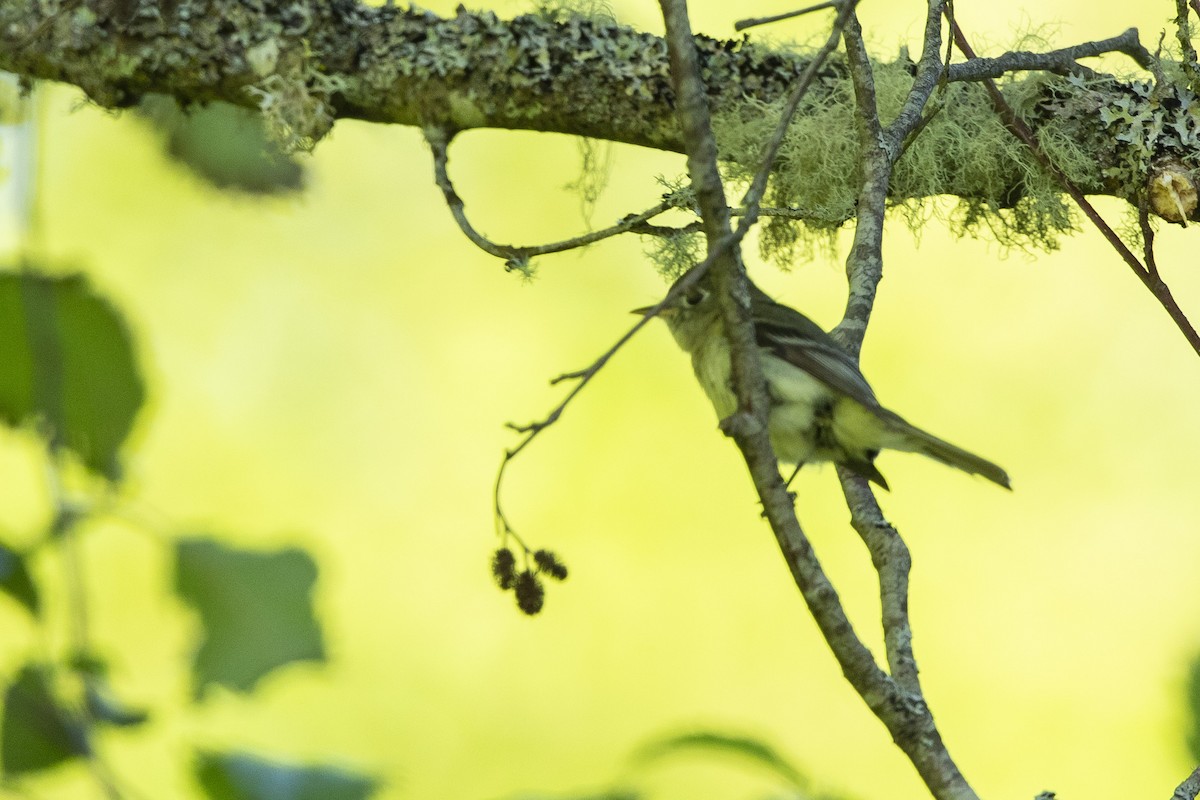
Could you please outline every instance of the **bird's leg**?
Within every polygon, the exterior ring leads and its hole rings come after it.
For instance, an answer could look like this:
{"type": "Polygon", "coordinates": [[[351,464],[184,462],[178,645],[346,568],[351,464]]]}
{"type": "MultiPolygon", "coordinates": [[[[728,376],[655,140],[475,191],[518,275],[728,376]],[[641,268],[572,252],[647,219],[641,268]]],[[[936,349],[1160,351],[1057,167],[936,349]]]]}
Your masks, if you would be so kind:
{"type": "MultiPolygon", "coordinates": [[[[796,493],[788,490],[791,482],[793,481],[803,465],[803,462],[797,464],[794,470],[785,483],[785,489],[794,507],[797,498],[796,493]]],[[[765,504],[763,504],[763,508],[759,515],[763,518],[767,518],[767,514],[765,504]]]]}
{"type": "Polygon", "coordinates": [[[789,488],[791,483],[796,477],[804,464],[804,462],[799,462],[792,473],[785,483],[785,490],[789,488]]]}

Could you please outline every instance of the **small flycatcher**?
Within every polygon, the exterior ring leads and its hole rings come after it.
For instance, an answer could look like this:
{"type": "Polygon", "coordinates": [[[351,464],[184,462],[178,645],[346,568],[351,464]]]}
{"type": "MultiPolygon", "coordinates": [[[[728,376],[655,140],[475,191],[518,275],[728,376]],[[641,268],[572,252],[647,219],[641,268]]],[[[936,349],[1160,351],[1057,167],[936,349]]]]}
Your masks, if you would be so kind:
{"type": "MultiPolygon", "coordinates": [[[[880,404],[855,361],[828,333],[798,311],[776,302],[750,282],[751,313],[770,402],[768,429],[771,442],[780,460],[798,465],[832,461],[888,490],[888,484],[873,462],[883,448],[919,453],[1011,489],[1009,477],[1001,467],[919,429],[880,404]]],[[[695,374],[722,420],[737,411],[737,401],[732,387],[730,350],[718,304],[711,289],[701,285],[687,291],[660,313],[680,347],[691,355],[695,374]]],[[[646,314],[650,307],[633,312],[646,314]]]]}

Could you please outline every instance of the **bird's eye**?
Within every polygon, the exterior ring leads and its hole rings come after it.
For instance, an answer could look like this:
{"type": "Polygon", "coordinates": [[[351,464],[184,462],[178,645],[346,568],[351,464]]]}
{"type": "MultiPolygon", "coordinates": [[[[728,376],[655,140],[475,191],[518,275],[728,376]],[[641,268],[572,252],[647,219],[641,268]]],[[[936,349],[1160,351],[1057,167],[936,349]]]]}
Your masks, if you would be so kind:
{"type": "Polygon", "coordinates": [[[682,299],[683,305],[687,307],[694,307],[703,301],[707,293],[700,289],[696,288],[685,293],[682,299]]]}

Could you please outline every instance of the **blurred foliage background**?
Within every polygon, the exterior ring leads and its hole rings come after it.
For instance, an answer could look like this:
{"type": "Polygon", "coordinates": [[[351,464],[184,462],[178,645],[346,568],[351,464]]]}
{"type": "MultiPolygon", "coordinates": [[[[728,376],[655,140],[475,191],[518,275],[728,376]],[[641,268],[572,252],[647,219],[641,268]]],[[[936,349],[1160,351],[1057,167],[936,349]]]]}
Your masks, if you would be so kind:
{"type": "MultiPolygon", "coordinates": [[[[451,224],[418,131],[343,121],[297,172],[275,164],[294,188],[277,196],[218,187],[165,156],[190,144],[137,115],[100,112],[67,87],[47,87],[38,103],[37,238],[20,244],[5,219],[9,268],[86,277],[79,294],[102,298],[127,325],[146,388],[114,496],[73,462],[49,473],[45,445],[31,421],[0,429],[0,540],[30,573],[0,563],[0,673],[6,680],[5,755],[32,759],[20,720],[45,720],[51,692],[27,664],[85,654],[104,696],[91,713],[112,717],[93,743],[128,797],[294,797],[246,789],[260,784],[318,787],[312,797],[445,798],[761,798],[795,792],[922,798],[913,770],[842,679],[786,572],[734,448],[722,437],[684,358],[661,325],[640,336],[509,470],[505,509],[522,535],[561,554],[573,571],[538,618],[524,618],[487,575],[494,534],[490,493],[502,450],[516,441],[502,423],[540,419],[562,394],[546,380],[592,362],[665,287],[632,237],[540,262],[528,282],[473,248],[451,224]],[[82,493],[102,501],[79,520],[63,500],[82,493]],[[80,612],[86,615],[88,653],[74,653],[80,612]],[[212,637],[245,644],[224,654],[212,637]]],[[[1165,796],[1198,760],[1200,595],[1196,592],[1200,367],[1169,321],[1097,235],[1079,234],[1054,253],[1010,253],[984,240],[952,241],[934,221],[916,239],[896,224],[863,368],[884,401],[909,419],[1004,465],[1015,481],[1011,495],[920,458],[888,453],[880,462],[894,490],[880,499],[914,552],[912,614],[924,684],[945,738],[968,778],[984,796],[1165,796]]],[[[451,147],[451,170],[476,226],[501,242],[554,240],[655,204],[661,191],[653,176],[682,174],[683,157],[614,146],[606,191],[586,215],[578,196],[579,144],[564,136],[484,131],[465,133],[451,147]]],[[[1034,27],[1057,46],[1113,35],[1132,24],[1153,44],[1174,8],[1060,1],[957,9],[966,30],[985,32],[997,52],[1034,27]]],[[[880,651],[875,575],[852,529],[831,468],[805,470],[796,483],[799,513],[860,631],[880,651]]],[[[752,263],[756,281],[830,327],[845,302],[841,252],[785,273],[752,263]]],[[[48,754],[50,769],[33,768],[0,786],[0,798],[105,797],[86,762],[48,754]]],[[[1193,232],[1169,227],[1160,234],[1159,262],[1185,309],[1200,309],[1193,232]]],[[[863,5],[864,25],[884,56],[920,34],[917,7],[863,5]]],[[[724,37],[747,8],[696,2],[694,27],[724,37]]],[[[660,31],[652,4],[612,3],[619,20],[660,31]]],[[[823,20],[773,27],[769,36],[805,39],[823,20]]],[[[1127,210],[1101,202],[1114,221],[1127,210]]]]}

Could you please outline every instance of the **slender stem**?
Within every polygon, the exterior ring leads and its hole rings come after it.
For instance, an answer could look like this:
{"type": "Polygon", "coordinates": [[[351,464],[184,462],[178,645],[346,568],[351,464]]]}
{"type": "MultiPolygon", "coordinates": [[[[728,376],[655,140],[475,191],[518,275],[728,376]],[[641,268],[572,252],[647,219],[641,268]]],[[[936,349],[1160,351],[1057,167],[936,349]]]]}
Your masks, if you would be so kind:
{"type": "Polygon", "coordinates": [[[681,207],[684,203],[674,195],[667,195],[663,201],[642,212],[628,215],[613,226],[554,243],[521,246],[495,243],[477,231],[466,216],[465,203],[457,193],[448,174],[448,145],[451,137],[443,128],[429,125],[422,129],[434,155],[435,179],[457,224],[470,241],[488,254],[505,259],[511,267],[522,267],[533,257],[577,249],[625,233],[633,232],[653,218],[671,209],[681,207]]]}
{"type": "Polygon", "coordinates": [[[734,26],[735,30],[739,32],[753,27],[768,24],[793,18],[824,9],[844,5],[840,0],[830,0],[827,2],[823,2],[792,11],[764,17],[750,18],[737,21],[734,26]]]}

